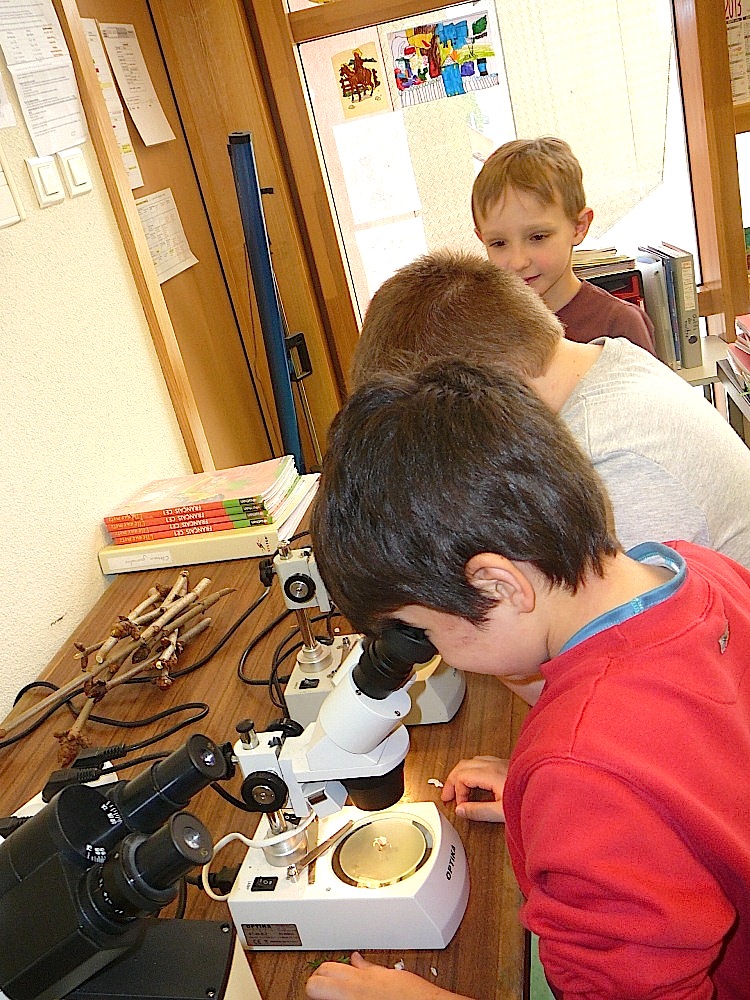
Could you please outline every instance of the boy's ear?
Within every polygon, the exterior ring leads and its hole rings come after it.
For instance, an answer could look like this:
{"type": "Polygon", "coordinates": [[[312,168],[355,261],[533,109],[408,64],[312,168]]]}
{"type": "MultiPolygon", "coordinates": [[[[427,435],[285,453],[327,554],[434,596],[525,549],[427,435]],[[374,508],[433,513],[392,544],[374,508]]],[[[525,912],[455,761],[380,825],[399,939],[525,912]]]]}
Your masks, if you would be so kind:
{"type": "Polygon", "coordinates": [[[532,581],[518,564],[496,553],[478,553],[467,562],[465,569],[466,578],[471,585],[496,602],[506,604],[522,612],[532,612],[536,603],[536,595],[532,581]]]}
{"type": "Polygon", "coordinates": [[[480,231],[478,227],[475,226],[474,229],[475,234],[482,243],[484,242],[480,231]]]}
{"type": "Polygon", "coordinates": [[[573,245],[576,246],[580,244],[586,236],[593,220],[594,214],[592,208],[586,207],[579,213],[577,221],[575,225],[573,245]]]}

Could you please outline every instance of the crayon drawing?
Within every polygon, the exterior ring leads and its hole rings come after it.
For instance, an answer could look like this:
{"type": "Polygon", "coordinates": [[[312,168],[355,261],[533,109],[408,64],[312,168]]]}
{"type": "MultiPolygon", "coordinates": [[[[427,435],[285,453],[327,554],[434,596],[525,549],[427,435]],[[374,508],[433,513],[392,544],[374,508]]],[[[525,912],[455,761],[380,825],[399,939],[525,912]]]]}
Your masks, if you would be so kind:
{"type": "Polygon", "coordinates": [[[375,42],[369,42],[355,48],[339,53],[331,60],[338,81],[345,118],[350,118],[383,110],[391,110],[387,94],[383,85],[383,72],[375,42]]]}
{"type": "Polygon", "coordinates": [[[470,17],[464,17],[411,27],[391,33],[388,37],[396,86],[402,107],[486,88],[498,84],[498,74],[491,71],[495,53],[489,35],[487,13],[477,13],[470,17]]]}

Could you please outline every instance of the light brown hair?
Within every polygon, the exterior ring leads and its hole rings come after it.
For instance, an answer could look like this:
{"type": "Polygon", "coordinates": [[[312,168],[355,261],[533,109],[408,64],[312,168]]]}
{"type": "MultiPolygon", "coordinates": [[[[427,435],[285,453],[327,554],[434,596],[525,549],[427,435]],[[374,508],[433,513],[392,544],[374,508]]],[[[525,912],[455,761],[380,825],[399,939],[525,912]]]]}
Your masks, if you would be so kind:
{"type": "Polygon", "coordinates": [[[560,139],[549,136],[535,139],[516,139],[503,144],[488,157],[474,183],[472,193],[472,210],[475,226],[481,230],[481,221],[509,189],[534,195],[543,205],[549,205],[558,200],[568,218],[575,223],[586,204],[581,168],[569,145],[560,139]]]}
{"type": "Polygon", "coordinates": [[[500,270],[486,260],[465,252],[439,251],[418,258],[398,271],[381,285],[370,302],[353,358],[351,375],[354,386],[358,387],[377,374],[413,372],[436,360],[462,359],[472,363],[508,370],[524,379],[535,378],[543,374],[564,332],[560,323],[539,297],[514,274],[500,270]]]}

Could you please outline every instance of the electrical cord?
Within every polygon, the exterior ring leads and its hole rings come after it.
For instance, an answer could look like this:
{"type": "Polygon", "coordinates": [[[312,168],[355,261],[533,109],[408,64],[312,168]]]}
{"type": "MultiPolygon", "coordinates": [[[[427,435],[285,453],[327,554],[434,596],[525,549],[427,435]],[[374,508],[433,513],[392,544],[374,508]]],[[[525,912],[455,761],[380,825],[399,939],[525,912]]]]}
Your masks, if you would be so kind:
{"type": "Polygon", "coordinates": [[[249,656],[261,641],[293,613],[289,608],[277,616],[255,636],[251,639],[250,643],[246,646],[239,658],[237,669],[237,676],[244,683],[250,685],[266,684],[268,681],[250,678],[245,674],[244,669],[246,663],[249,656]]]}
{"type": "MultiPolygon", "coordinates": [[[[237,630],[268,596],[271,588],[269,580],[261,594],[232,625],[211,650],[198,660],[184,668],[171,672],[171,677],[175,679],[193,672],[207,663],[226,643],[237,630]]],[[[66,705],[75,717],[77,714],[72,704],[75,694],[52,705],[24,729],[5,739],[0,741],[0,750],[10,746],[32,734],[60,708],[66,705]]],[[[122,728],[134,728],[162,718],[181,710],[185,707],[196,707],[197,703],[191,703],[185,706],[178,706],[166,712],[137,722],[127,722],[94,715],[90,716],[90,721],[122,728]]],[[[37,688],[43,688],[53,691],[59,690],[59,686],[47,681],[36,680],[22,687],[17,693],[13,702],[14,707],[25,694],[37,688]]],[[[124,684],[143,683],[151,683],[152,677],[144,676],[127,679],[124,684]]],[[[171,735],[184,726],[178,726],[155,738],[153,742],[171,735]]],[[[187,725],[204,717],[209,707],[200,703],[205,709],[202,714],[182,725],[187,725]]],[[[132,749],[139,749],[151,744],[147,743],[137,744],[132,749]]]]}
{"type": "Polygon", "coordinates": [[[261,849],[276,845],[304,831],[313,822],[316,817],[315,813],[311,811],[296,827],[287,830],[277,835],[258,840],[254,840],[246,837],[242,834],[235,832],[226,835],[219,840],[214,847],[211,861],[201,868],[201,881],[203,889],[212,900],[223,902],[228,898],[228,894],[222,895],[214,893],[209,883],[210,873],[210,865],[220,850],[232,842],[239,840],[247,847],[261,849]]]}

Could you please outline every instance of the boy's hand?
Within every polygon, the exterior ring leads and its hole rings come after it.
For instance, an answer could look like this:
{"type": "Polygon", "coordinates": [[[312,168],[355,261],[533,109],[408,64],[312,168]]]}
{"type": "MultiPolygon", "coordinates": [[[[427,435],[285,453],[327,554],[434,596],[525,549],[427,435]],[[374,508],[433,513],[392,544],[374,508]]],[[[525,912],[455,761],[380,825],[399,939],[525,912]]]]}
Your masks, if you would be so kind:
{"type": "Polygon", "coordinates": [[[462,760],[452,769],[445,782],[441,794],[444,803],[456,799],[456,815],[472,820],[501,823],[505,821],[502,803],[503,792],[508,771],[508,761],[491,756],[478,756],[468,760],[462,760]],[[473,792],[477,789],[491,793],[491,800],[477,801],[473,800],[473,792]]]}
{"type": "Polygon", "coordinates": [[[324,962],[310,977],[306,986],[306,996],[312,1000],[402,1000],[405,995],[411,1000],[463,1000],[456,995],[443,990],[414,974],[373,964],[363,958],[359,952],[351,954],[351,964],[336,962],[324,962]]]}

